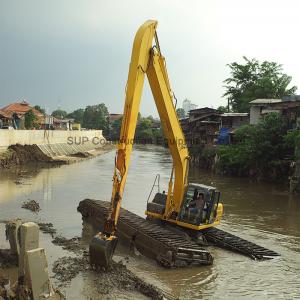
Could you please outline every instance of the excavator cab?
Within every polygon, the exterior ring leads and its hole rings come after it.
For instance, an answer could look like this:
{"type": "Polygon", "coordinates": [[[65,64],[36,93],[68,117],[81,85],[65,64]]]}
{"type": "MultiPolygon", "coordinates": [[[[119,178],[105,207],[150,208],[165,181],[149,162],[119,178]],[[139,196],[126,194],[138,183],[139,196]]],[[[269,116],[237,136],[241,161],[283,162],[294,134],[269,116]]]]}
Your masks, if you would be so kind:
{"type": "MultiPolygon", "coordinates": [[[[176,220],[169,219],[168,221],[177,223],[183,227],[198,230],[204,229],[219,224],[223,211],[223,207],[221,203],[219,203],[220,197],[220,192],[213,187],[195,183],[190,183],[187,189],[182,202],[181,208],[177,217],[176,220]]],[[[156,193],[152,201],[147,203],[147,208],[146,215],[151,218],[161,219],[165,219],[164,216],[166,207],[167,195],[164,193],[156,193]]]]}
{"type": "Polygon", "coordinates": [[[213,224],[217,218],[218,214],[218,208],[220,197],[220,192],[215,189],[214,187],[208,186],[202,184],[190,183],[184,197],[179,215],[179,221],[191,224],[198,226],[204,225],[213,224]]]}

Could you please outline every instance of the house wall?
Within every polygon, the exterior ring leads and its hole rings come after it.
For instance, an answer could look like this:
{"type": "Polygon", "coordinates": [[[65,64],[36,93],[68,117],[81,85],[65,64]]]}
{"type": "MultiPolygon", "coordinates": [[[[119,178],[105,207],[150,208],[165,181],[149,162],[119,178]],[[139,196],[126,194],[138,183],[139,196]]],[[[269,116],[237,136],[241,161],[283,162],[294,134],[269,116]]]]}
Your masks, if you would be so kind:
{"type": "Polygon", "coordinates": [[[237,118],[233,118],[232,127],[234,128],[238,128],[242,126],[242,125],[249,124],[249,117],[235,117],[237,118]]]}
{"type": "Polygon", "coordinates": [[[255,125],[259,123],[261,112],[261,107],[259,106],[251,106],[250,109],[250,123],[251,125],[255,125]]]}
{"type": "Polygon", "coordinates": [[[58,144],[63,145],[68,145],[72,144],[72,146],[77,143],[79,144],[90,143],[96,147],[93,148],[97,148],[103,146],[103,143],[100,143],[100,140],[105,140],[102,134],[102,130],[73,131],[53,130],[14,130],[0,129],[0,152],[5,150],[11,145],[17,144],[26,145],[54,145],[58,144]]]}

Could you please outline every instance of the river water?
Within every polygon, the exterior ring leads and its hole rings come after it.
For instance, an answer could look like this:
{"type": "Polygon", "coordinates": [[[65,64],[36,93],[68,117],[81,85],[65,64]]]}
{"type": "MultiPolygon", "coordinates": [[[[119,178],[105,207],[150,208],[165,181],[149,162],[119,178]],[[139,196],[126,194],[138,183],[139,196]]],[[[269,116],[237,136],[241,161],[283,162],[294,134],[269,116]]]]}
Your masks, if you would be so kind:
{"type": "MultiPolygon", "coordinates": [[[[300,299],[300,196],[289,195],[286,187],[268,183],[259,183],[246,179],[223,177],[190,167],[190,181],[216,186],[221,192],[221,199],[225,209],[225,213],[221,228],[280,253],[281,257],[267,261],[254,261],[246,257],[224,250],[212,247],[208,249],[215,258],[212,266],[199,267],[171,270],[161,268],[152,261],[138,255],[130,254],[128,266],[140,276],[175,296],[184,299],[300,299]]],[[[110,200],[114,157],[115,153],[112,151],[101,156],[74,164],[53,168],[38,169],[29,167],[9,171],[0,171],[0,221],[20,217],[26,220],[52,222],[62,236],[71,237],[81,234],[82,226],[81,216],[76,209],[80,200],[87,198],[110,200]],[[36,215],[29,211],[21,209],[21,204],[28,199],[34,199],[40,203],[41,211],[36,215]]],[[[123,207],[143,217],[147,198],[157,173],[161,174],[161,189],[166,189],[172,162],[167,150],[160,147],[138,145],[133,151],[123,203],[123,207]]],[[[69,299],[81,299],[88,298],[89,283],[93,279],[77,276],[66,291],[69,299]]],[[[58,256],[67,255],[59,247],[53,246],[43,234],[40,242],[46,247],[50,266],[58,256]]],[[[119,295],[115,298],[133,298],[134,296],[119,295]]],[[[127,254],[121,248],[120,256],[127,254]]]]}

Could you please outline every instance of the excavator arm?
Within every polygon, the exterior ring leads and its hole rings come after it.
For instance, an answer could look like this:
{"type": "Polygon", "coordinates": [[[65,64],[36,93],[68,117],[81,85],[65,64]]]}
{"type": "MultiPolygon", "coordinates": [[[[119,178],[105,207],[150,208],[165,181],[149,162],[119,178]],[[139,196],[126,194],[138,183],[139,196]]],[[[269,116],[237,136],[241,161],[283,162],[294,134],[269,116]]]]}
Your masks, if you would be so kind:
{"type": "Polygon", "coordinates": [[[157,25],[157,21],[149,20],[142,25],[137,32],[134,40],[126,89],[126,96],[121,129],[119,143],[118,141],[113,179],[113,185],[109,215],[104,225],[103,232],[97,235],[90,246],[90,255],[99,257],[96,259],[91,258],[95,264],[102,265],[107,267],[113,254],[117,241],[115,235],[116,227],[119,216],[121,205],[130,159],[137,122],[140,103],[144,80],[146,74],[152,91],[160,118],[165,138],[167,139],[168,144],[173,160],[173,166],[168,191],[165,214],[166,218],[172,215],[176,216],[179,211],[187,184],[188,162],[188,151],[185,144],[185,140],[177,116],[167,72],[165,60],[161,53],[156,32],[157,25]],[[153,46],[153,40],[155,40],[155,46],[153,46]]]}

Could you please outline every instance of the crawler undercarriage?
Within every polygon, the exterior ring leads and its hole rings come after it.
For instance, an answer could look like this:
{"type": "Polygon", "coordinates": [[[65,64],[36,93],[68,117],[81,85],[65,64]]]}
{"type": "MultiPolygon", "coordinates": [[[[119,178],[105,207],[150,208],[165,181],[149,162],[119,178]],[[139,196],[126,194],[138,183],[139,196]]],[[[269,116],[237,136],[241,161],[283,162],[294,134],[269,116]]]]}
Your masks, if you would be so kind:
{"type": "MultiPolygon", "coordinates": [[[[231,250],[247,256],[253,259],[269,259],[278,256],[276,252],[272,251],[236,236],[214,227],[203,230],[200,234],[187,230],[176,228],[174,231],[170,225],[149,220],[143,218],[122,208],[118,224],[117,235],[121,241],[135,247],[144,255],[155,260],[164,267],[182,267],[192,265],[209,265],[213,263],[213,256],[205,249],[205,245],[211,245],[231,250]]],[[[85,199],[81,201],[78,207],[78,211],[82,214],[83,221],[89,223],[96,230],[103,230],[103,226],[107,216],[110,203],[105,201],[85,199]]]]}

